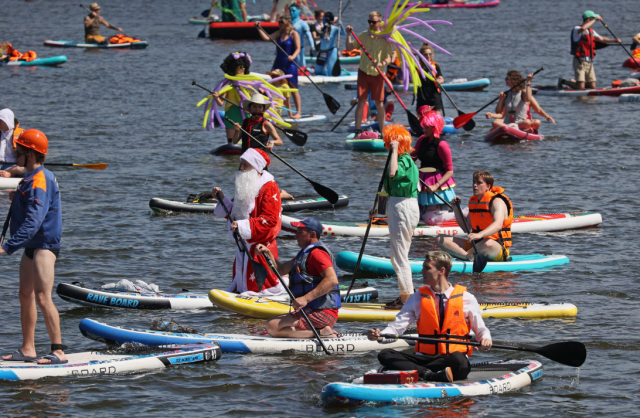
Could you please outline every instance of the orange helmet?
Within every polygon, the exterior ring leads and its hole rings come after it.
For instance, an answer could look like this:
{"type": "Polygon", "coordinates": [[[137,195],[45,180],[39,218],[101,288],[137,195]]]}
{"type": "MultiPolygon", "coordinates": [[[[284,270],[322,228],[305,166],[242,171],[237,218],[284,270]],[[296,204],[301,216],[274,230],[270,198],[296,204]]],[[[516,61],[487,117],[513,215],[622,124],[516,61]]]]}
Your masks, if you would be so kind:
{"type": "Polygon", "coordinates": [[[46,155],[48,148],[48,141],[46,136],[41,131],[34,129],[30,129],[23,132],[22,133],[15,142],[27,148],[32,149],[42,154],[46,155]]]}

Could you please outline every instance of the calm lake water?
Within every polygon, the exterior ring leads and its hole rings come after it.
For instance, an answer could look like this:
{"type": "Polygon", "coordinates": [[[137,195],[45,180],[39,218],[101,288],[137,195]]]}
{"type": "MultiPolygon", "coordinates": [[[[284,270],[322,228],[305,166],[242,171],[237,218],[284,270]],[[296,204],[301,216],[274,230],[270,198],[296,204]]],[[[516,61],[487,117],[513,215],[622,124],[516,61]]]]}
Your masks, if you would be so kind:
{"type": "MultiPolygon", "coordinates": [[[[490,122],[478,116],[476,130],[450,137],[458,194],[465,199],[471,195],[471,173],[479,169],[489,170],[511,198],[518,214],[596,210],[604,216],[602,227],[571,232],[515,235],[514,253],[551,253],[568,255],[572,263],[552,271],[474,275],[453,273],[450,281],[467,286],[481,301],[541,301],[574,303],[580,309],[575,319],[544,320],[487,319],[495,341],[542,346],[555,341],[576,340],[586,343],[589,357],[580,371],[544,359],[545,378],[528,388],[501,396],[480,397],[444,403],[392,406],[324,407],[319,392],[328,382],[345,381],[377,366],[375,352],[351,356],[253,355],[225,354],[217,363],[179,367],[153,373],[85,379],[53,379],[0,383],[0,410],[4,416],[151,416],[180,414],[198,416],[522,416],[634,416],[639,367],[631,359],[639,351],[637,270],[633,266],[633,236],[637,236],[638,171],[637,105],[606,97],[582,99],[538,97],[542,107],[558,121],[541,129],[547,140],[534,143],[492,146],[482,141],[490,122]]],[[[41,58],[65,53],[69,61],[60,68],[0,68],[0,108],[10,107],[25,127],[42,129],[50,139],[49,162],[108,163],[108,170],[55,169],[63,200],[63,247],[56,268],[56,283],[78,281],[97,286],[125,279],[155,283],[164,291],[225,289],[230,281],[234,249],[222,221],[205,215],[154,216],[147,203],[153,196],[180,200],[218,185],[231,192],[237,159],[211,156],[208,151],[225,142],[223,130],[203,131],[201,110],[195,104],[206,95],[190,85],[193,78],[210,87],[222,80],[221,61],[229,52],[248,51],[253,57],[252,71],[270,71],[275,49],[268,43],[219,41],[195,38],[202,27],[186,23],[209,5],[202,1],[112,1],[101,5],[105,19],[150,43],[148,50],[90,51],[42,47],[44,39],[81,41],[84,11],[71,1],[2,1],[1,41],[7,40],[20,50],[35,50],[41,58]]],[[[435,34],[417,30],[454,54],[436,54],[446,79],[488,77],[492,83],[486,92],[451,92],[460,110],[475,111],[505,89],[503,78],[510,68],[526,73],[545,67],[533,84],[554,84],[559,76],[572,77],[569,32],[588,8],[600,14],[626,45],[637,31],[637,3],[629,1],[503,1],[500,7],[482,10],[433,10],[424,17],[452,21],[453,27],[438,26],[435,34]]],[[[333,211],[305,212],[327,222],[363,220],[371,206],[386,157],[345,150],[346,125],[330,130],[348,108],[353,92],[340,85],[321,86],[343,104],[337,115],[330,115],[320,94],[311,86],[302,86],[303,110],[328,115],[327,122],[299,127],[310,135],[303,149],[288,143],[277,151],[307,176],[351,198],[349,207],[333,211]]],[[[60,311],[64,342],[73,351],[103,350],[104,346],[83,337],[77,328],[81,319],[88,317],[112,324],[145,328],[160,313],[87,309],[53,298],[60,311]]],[[[0,318],[0,352],[11,352],[19,346],[21,334],[17,289],[19,254],[0,257],[0,318]]],[[[262,322],[212,308],[163,315],[203,331],[248,333],[264,327],[262,322]]],[[[601,87],[630,74],[620,64],[628,57],[618,46],[597,51],[596,72],[601,87]]],[[[271,168],[280,186],[295,195],[313,192],[310,185],[277,160],[271,168]]],[[[344,22],[364,31],[368,11],[386,8],[383,2],[354,0],[343,15],[344,22]]],[[[327,238],[331,251],[359,250],[361,238],[327,238]]],[[[396,278],[369,280],[387,301],[397,294],[396,278]]],[[[472,361],[530,357],[519,353],[494,350],[473,356],[472,361]]],[[[298,249],[292,235],[285,233],[278,239],[282,257],[293,257],[298,249]]],[[[389,256],[388,239],[369,239],[367,254],[389,256]]],[[[419,257],[436,246],[431,238],[413,241],[412,256],[419,257]]],[[[49,339],[40,319],[36,337],[39,354],[48,352],[49,339]]],[[[338,323],[339,331],[359,332],[382,324],[338,323]]],[[[250,14],[270,11],[270,0],[247,3],[250,14]]],[[[317,0],[321,9],[337,11],[337,1],[317,0]]],[[[0,214],[6,213],[10,204],[4,192],[0,193],[0,214]]],[[[404,112],[397,105],[396,120],[406,123],[404,112]]],[[[444,98],[447,115],[456,116],[453,107],[444,98]]],[[[599,23],[594,30],[609,36],[599,23]]]]}

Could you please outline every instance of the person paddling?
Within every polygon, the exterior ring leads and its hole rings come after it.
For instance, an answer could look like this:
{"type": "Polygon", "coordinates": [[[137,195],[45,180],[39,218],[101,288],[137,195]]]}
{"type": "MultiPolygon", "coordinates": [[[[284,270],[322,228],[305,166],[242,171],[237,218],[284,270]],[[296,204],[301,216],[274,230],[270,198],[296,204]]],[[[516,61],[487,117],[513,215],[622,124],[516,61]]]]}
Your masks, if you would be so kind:
{"type": "Polygon", "coordinates": [[[100,16],[101,8],[97,3],[93,3],[89,6],[91,13],[85,17],[84,21],[85,37],[85,42],[87,43],[105,45],[109,44],[109,38],[99,35],[99,30],[101,24],[107,27],[118,31],[123,32],[121,28],[113,26],[100,16]]]}
{"type": "Polygon", "coordinates": [[[499,95],[500,99],[496,107],[496,113],[486,112],[486,119],[495,119],[492,123],[492,129],[507,125],[512,125],[522,131],[529,132],[530,130],[537,131],[540,125],[540,121],[531,119],[530,106],[533,95],[531,86],[531,82],[533,78],[533,73],[528,75],[524,84],[522,82],[524,78],[519,71],[509,70],[505,78],[505,84],[511,88],[516,87],[505,95],[503,91],[499,95]]]}
{"type": "Polygon", "coordinates": [[[244,111],[252,115],[244,119],[241,125],[237,123],[234,124],[235,132],[231,142],[236,145],[242,138],[242,151],[243,153],[250,148],[264,149],[270,152],[274,145],[282,146],[283,142],[272,124],[263,116],[270,106],[270,102],[266,100],[262,94],[254,93],[251,98],[243,100],[242,106],[244,111]],[[241,131],[244,130],[263,144],[266,145],[266,148],[256,141],[253,141],[250,136],[241,131]],[[273,136],[273,141],[268,138],[273,136]]]}
{"type": "Polygon", "coordinates": [[[332,329],[336,324],[341,303],[336,264],[333,254],[319,238],[322,236],[323,226],[317,219],[309,217],[297,222],[292,222],[291,225],[297,228],[296,237],[298,245],[301,249],[294,259],[282,264],[265,245],[258,245],[257,251],[271,258],[280,274],[289,274],[289,287],[295,297],[292,302],[293,312],[277,316],[268,320],[266,326],[268,333],[274,337],[299,338],[313,338],[314,334],[310,329],[308,324],[303,318],[301,310],[305,312],[322,337],[336,337],[340,335],[332,329]]]}
{"type": "Polygon", "coordinates": [[[19,127],[20,123],[15,117],[13,113],[9,108],[0,110],[0,177],[22,177],[26,169],[15,164],[16,160],[15,152],[16,142],[19,137],[25,130],[19,127]]]}
{"type": "MultiPolygon", "coordinates": [[[[419,288],[406,302],[394,321],[381,332],[377,329],[369,329],[367,335],[369,340],[379,340],[382,344],[394,342],[394,339],[382,339],[381,334],[392,334],[401,335],[415,320],[419,336],[424,337],[470,340],[469,331],[474,330],[476,340],[481,342],[481,349],[488,350],[492,347],[491,333],[484,323],[479,305],[475,297],[464,286],[451,284],[448,280],[452,265],[451,255],[441,251],[431,251],[427,255],[421,272],[424,286],[419,288]]],[[[466,379],[471,369],[468,357],[472,354],[473,348],[469,346],[443,343],[435,344],[416,343],[414,354],[384,348],[377,356],[384,370],[416,370],[423,381],[448,382],[466,379]]]]}
{"type": "Polygon", "coordinates": [[[620,43],[621,39],[613,39],[600,36],[591,28],[597,21],[602,21],[602,17],[589,10],[584,12],[582,16],[583,21],[582,25],[573,27],[571,34],[571,55],[573,55],[573,67],[575,75],[575,79],[568,81],[562,78],[558,79],[557,89],[562,89],[564,85],[576,90],[591,89],[596,89],[596,78],[593,64],[593,60],[596,54],[596,41],[607,44],[620,43]]]}
{"type": "Polygon", "coordinates": [[[5,361],[36,361],[40,364],[63,364],[67,363],[64,351],[67,347],[62,344],[59,315],[52,299],[54,280],[54,265],[59,255],[62,229],[61,200],[57,182],[54,175],[43,166],[48,149],[48,140],[40,130],[31,129],[23,132],[17,140],[15,153],[17,165],[25,168],[27,173],[19,185],[17,192],[11,192],[9,196],[12,201],[10,212],[10,239],[0,247],[0,254],[13,254],[20,249],[24,248],[20,263],[20,282],[19,289],[23,338],[22,346],[11,354],[1,357],[5,361]],[[36,358],[35,341],[35,331],[37,319],[37,307],[40,308],[51,342],[51,352],[40,359],[36,358]]]}
{"type": "Polygon", "coordinates": [[[346,32],[339,26],[338,17],[334,17],[333,12],[326,12],[324,16],[325,22],[322,31],[317,34],[320,36],[320,45],[315,67],[315,75],[324,75],[328,76],[332,75],[332,71],[339,57],[337,41],[339,35],[346,35],[346,32]]]}
{"type": "MultiPolygon", "coordinates": [[[[475,255],[471,242],[475,241],[476,247],[480,253],[487,257],[488,261],[499,262],[509,260],[510,248],[512,246],[511,227],[513,220],[513,206],[510,200],[504,193],[504,189],[500,187],[494,187],[494,177],[486,171],[475,171],[473,175],[473,195],[469,200],[469,213],[466,224],[471,227],[466,239],[445,235],[437,235],[436,242],[441,249],[462,260],[474,261],[475,255]]],[[[460,198],[456,196],[453,201],[456,205],[454,209],[458,225],[465,225],[465,219],[459,209],[460,198]]]]}
{"type": "Polygon", "coordinates": [[[421,79],[421,84],[416,95],[417,100],[416,111],[424,106],[430,106],[430,110],[434,111],[443,116],[443,105],[441,89],[441,85],[445,81],[439,64],[435,62],[433,47],[427,43],[423,43],[420,49],[420,53],[427,59],[428,59],[432,67],[436,69],[436,75],[431,74],[430,68],[423,62],[420,63],[425,72],[432,75],[435,81],[425,77],[421,79]]]}

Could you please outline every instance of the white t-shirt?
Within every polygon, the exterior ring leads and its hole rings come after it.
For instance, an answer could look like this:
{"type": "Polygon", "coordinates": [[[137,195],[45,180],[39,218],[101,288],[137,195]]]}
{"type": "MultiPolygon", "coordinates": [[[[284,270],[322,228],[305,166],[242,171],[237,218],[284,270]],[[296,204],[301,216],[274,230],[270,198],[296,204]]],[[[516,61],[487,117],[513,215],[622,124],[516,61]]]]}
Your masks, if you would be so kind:
{"type": "MultiPolygon", "coordinates": [[[[579,42],[581,38],[587,35],[588,33],[588,29],[587,31],[581,32],[582,28],[581,26],[575,26],[572,32],[572,38],[573,42],[579,42]]],[[[578,59],[586,61],[591,61],[591,57],[583,57],[578,59]]],[[[599,37],[599,36],[595,30],[592,30],[592,35],[595,37],[599,37]]]]}

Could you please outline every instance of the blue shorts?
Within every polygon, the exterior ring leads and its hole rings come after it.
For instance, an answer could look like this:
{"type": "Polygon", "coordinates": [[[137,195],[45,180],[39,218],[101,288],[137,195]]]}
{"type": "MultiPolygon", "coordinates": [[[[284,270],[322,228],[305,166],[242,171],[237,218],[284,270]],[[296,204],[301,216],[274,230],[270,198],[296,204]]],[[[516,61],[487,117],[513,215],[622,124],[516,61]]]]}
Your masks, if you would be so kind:
{"type": "MultiPolygon", "coordinates": [[[[426,193],[418,193],[418,201],[419,205],[425,206],[430,205],[438,205],[443,204],[441,200],[436,197],[430,192],[427,191],[426,193]]],[[[451,202],[456,195],[453,188],[448,188],[443,191],[437,192],[438,195],[448,202],[451,202]]]]}

